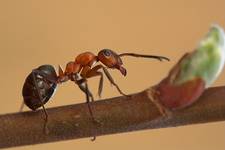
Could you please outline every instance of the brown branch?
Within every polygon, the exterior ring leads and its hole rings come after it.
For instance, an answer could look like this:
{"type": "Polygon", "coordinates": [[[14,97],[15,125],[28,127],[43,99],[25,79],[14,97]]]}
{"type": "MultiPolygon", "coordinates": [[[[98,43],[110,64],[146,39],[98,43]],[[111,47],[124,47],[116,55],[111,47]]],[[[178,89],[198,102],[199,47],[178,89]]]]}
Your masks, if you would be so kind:
{"type": "Polygon", "coordinates": [[[91,104],[95,118],[99,120],[102,124],[97,126],[93,124],[86,104],[78,104],[53,108],[47,109],[49,116],[49,120],[48,124],[49,134],[44,134],[43,129],[44,121],[43,116],[43,112],[40,110],[36,112],[28,112],[0,115],[0,148],[2,148],[40,143],[44,143],[63,140],[74,139],[93,136],[95,134],[98,136],[107,134],[118,133],[146,129],[169,127],[192,124],[219,121],[225,121],[225,87],[216,87],[206,90],[197,102],[190,107],[184,109],[173,113],[172,117],[162,117],[157,108],[148,97],[145,91],[135,94],[130,97],[118,97],[105,100],[97,101],[91,104]]]}

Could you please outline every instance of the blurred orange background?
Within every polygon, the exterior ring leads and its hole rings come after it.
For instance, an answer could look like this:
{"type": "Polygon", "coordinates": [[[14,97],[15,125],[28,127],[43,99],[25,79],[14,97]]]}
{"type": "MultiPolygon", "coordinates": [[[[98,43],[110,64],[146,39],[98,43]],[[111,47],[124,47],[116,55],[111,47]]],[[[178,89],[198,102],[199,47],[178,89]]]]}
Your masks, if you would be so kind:
{"type": "MultiPolygon", "coordinates": [[[[66,62],[73,60],[80,53],[86,51],[91,51],[96,54],[100,49],[109,48],[119,52],[133,52],[147,54],[163,55],[171,58],[172,62],[159,62],[155,60],[140,59],[128,57],[124,59],[124,65],[128,71],[127,78],[123,77],[118,71],[112,70],[111,72],[115,80],[124,92],[131,93],[138,92],[146,88],[159,82],[184,53],[193,50],[197,45],[200,39],[207,33],[209,28],[213,23],[217,23],[225,29],[225,0],[219,0],[215,1],[211,0],[172,0],[168,1],[156,0],[63,0],[0,0],[0,60],[1,76],[0,80],[1,86],[1,97],[0,114],[17,112],[22,101],[21,91],[25,78],[33,68],[43,64],[61,65],[65,67],[66,62]]],[[[147,130],[129,133],[110,135],[98,137],[95,142],[90,142],[89,138],[45,144],[15,148],[21,150],[52,149],[56,150],[65,148],[76,149],[89,149],[96,150],[105,149],[109,150],[118,149],[126,149],[133,150],[137,149],[170,150],[178,149],[187,150],[209,150],[213,149],[220,150],[225,150],[225,122],[213,123],[164,129],[147,130]]],[[[57,91],[54,97],[45,107],[51,107],[84,102],[85,97],[81,91],[72,83],[68,82],[58,87],[57,91]]],[[[115,88],[110,86],[109,82],[106,80],[103,92],[103,98],[120,95],[115,88]]],[[[89,79],[89,85],[97,100],[98,78],[89,79]]],[[[225,84],[225,69],[223,72],[213,86],[220,86],[225,84]]]]}

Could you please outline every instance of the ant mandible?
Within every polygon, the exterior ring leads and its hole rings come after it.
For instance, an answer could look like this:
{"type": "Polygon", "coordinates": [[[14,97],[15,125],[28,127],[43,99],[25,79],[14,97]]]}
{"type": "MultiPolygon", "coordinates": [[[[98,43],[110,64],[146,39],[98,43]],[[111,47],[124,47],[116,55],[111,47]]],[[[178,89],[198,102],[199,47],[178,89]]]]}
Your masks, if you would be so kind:
{"type": "Polygon", "coordinates": [[[120,94],[127,96],[127,95],[123,93],[119,87],[115,82],[110,74],[107,69],[118,69],[122,75],[126,76],[127,72],[125,68],[122,66],[123,64],[121,57],[127,56],[138,57],[151,58],[161,60],[159,61],[165,60],[170,61],[167,57],[151,55],[147,55],[131,53],[125,53],[119,54],[109,49],[104,49],[99,52],[97,56],[90,52],[85,52],[78,55],[75,59],[75,61],[68,62],[64,72],[59,65],[58,76],[56,74],[54,68],[50,65],[43,65],[32,71],[27,77],[23,87],[23,95],[24,101],[20,110],[22,110],[24,103],[33,110],[35,110],[40,107],[42,107],[45,113],[45,129],[46,127],[48,115],[45,109],[44,104],[50,99],[53,94],[57,84],[65,82],[70,80],[76,83],[79,87],[86,95],[86,102],[88,106],[89,112],[94,122],[95,120],[89,102],[94,100],[93,96],[88,87],[87,79],[93,77],[100,76],[99,86],[98,89],[98,94],[100,98],[102,92],[103,86],[103,74],[100,70],[102,69],[111,84],[115,86],[120,94]],[[103,63],[96,65],[97,62],[103,63]]]}

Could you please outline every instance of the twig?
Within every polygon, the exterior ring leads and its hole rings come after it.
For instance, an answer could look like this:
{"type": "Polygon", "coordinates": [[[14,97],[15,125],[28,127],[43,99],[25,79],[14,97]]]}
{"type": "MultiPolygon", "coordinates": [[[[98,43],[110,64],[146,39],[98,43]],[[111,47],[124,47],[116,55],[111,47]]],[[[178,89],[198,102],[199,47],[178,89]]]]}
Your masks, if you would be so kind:
{"type": "Polygon", "coordinates": [[[167,127],[171,127],[190,124],[212,122],[225,120],[225,86],[223,87],[218,87],[207,89],[197,102],[190,107],[184,109],[173,113],[172,117],[163,117],[160,113],[158,109],[147,96],[146,91],[131,95],[131,97],[127,97],[123,96],[94,102],[91,105],[95,118],[101,122],[101,125],[96,126],[92,121],[86,104],[78,104],[53,108],[47,109],[49,116],[49,120],[48,124],[49,134],[47,135],[43,133],[44,120],[42,111],[17,113],[2,115],[0,117],[0,148],[42,143],[87,137],[93,136],[93,134],[98,136],[107,134],[118,133],[146,129],[150,129],[167,127]]]}

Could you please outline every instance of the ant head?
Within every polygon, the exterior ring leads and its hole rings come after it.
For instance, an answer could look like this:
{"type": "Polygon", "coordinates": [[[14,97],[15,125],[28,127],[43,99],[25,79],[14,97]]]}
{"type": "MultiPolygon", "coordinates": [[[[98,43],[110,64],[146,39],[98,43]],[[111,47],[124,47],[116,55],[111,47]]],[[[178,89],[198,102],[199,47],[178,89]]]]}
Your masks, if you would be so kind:
{"type": "Polygon", "coordinates": [[[117,54],[113,51],[109,49],[105,49],[101,50],[98,54],[98,60],[103,63],[103,64],[109,68],[113,68],[113,69],[115,68],[119,70],[120,70],[121,73],[125,76],[126,76],[126,72],[127,73],[125,68],[123,67],[122,66],[123,63],[119,55],[117,54]]]}

